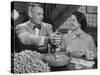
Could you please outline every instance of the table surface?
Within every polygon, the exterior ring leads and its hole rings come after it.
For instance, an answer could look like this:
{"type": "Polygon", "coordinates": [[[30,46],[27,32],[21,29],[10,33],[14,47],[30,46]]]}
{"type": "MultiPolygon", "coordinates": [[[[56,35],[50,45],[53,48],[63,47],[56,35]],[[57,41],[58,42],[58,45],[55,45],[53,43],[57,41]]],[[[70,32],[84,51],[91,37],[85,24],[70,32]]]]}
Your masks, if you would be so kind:
{"type": "Polygon", "coordinates": [[[69,64],[64,66],[58,67],[51,67],[51,72],[56,71],[63,71],[76,70],[83,70],[92,69],[96,69],[96,67],[94,67],[94,66],[90,68],[91,67],[84,67],[83,65],[81,69],[75,69],[74,65],[76,65],[71,63],[69,64]]]}

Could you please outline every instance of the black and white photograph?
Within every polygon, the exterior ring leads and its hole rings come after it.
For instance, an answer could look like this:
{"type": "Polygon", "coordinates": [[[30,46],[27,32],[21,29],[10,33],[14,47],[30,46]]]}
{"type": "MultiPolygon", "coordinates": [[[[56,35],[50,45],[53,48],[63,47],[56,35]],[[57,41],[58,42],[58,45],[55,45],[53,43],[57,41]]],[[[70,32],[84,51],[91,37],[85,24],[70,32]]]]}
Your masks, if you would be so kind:
{"type": "Polygon", "coordinates": [[[98,68],[98,62],[97,64],[98,58],[97,54],[98,52],[98,43],[97,38],[98,40],[98,35],[97,31],[98,25],[97,21],[98,17],[98,6],[82,5],[69,4],[51,3],[32,2],[18,1],[15,1],[11,2],[11,73],[16,74],[38,73],[47,72],[69,71],[83,70],[87,70],[96,69],[98,68]]]}

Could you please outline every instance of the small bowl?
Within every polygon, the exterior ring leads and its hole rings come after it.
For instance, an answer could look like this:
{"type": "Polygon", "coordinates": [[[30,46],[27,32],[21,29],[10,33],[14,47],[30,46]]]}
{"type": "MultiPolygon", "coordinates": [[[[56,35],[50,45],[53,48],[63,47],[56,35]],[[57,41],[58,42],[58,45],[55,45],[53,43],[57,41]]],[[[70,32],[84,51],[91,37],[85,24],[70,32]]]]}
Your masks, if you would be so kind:
{"type": "Polygon", "coordinates": [[[54,66],[58,67],[67,65],[68,63],[69,65],[70,59],[66,54],[65,56],[65,53],[60,52],[58,53],[52,54],[48,54],[44,55],[43,59],[44,61],[45,62],[49,64],[50,66],[54,66]]]}

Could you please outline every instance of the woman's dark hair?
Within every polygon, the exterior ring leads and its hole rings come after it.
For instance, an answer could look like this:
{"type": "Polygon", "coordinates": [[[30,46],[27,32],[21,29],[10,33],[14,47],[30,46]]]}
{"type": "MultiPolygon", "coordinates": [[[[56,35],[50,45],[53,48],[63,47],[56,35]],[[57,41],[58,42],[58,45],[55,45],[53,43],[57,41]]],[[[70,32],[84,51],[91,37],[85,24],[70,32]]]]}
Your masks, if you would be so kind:
{"type": "Polygon", "coordinates": [[[77,11],[73,12],[72,16],[73,15],[75,15],[77,20],[81,26],[81,29],[85,31],[86,33],[87,21],[86,17],[82,12],[77,11]]]}

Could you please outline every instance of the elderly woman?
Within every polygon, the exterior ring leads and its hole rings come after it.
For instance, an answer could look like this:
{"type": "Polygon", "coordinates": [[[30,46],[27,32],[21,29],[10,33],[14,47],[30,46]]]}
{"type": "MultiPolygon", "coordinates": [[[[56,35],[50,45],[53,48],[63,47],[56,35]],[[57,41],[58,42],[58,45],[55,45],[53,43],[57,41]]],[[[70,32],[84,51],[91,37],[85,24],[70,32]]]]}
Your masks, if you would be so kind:
{"type": "Polygon", "coordinates": [[[64,40],[64,44],[66,49],[66,52],[69,52],[71,56],[77,58],[82,58],[80,57],[85,56],[85,60],[92,60],[96,58],[96,47],[94,43],[94,41],[92,37],[93,36],[88,35],[90,34],[85,33],[85,31],[84,31],[87,25],[87,23],[85,15],[83,13],[76,11],[68,18],[67,23],[68,24],[66,24],[68,29],[68,33],[64,35],[63,40],[64,40]]]}

